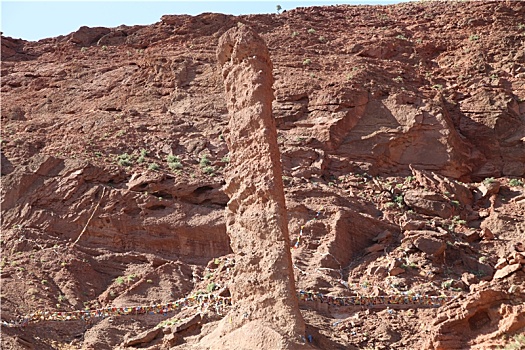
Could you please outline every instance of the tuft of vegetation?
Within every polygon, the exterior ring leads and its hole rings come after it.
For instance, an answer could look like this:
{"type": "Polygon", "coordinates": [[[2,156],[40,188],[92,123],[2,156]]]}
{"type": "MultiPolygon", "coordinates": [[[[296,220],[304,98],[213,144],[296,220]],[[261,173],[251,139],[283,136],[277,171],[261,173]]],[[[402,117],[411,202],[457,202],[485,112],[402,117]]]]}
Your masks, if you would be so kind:
{"type": "Polygon", "coordinates": [[[309,65],[311,64],[311,60],[307,58],[305,59],[304,59],[302,64],[305,65],[309,65]]]}
{"type": "Polygon", "coordinates": [[[454,232],[456,226],[465,226],[467,223],[467,221],[460,218],[460,216],[454,216],[451,221],[451,222],[448,226],[448,230],[452,232],[454,232]]]}
{"type": "Polygon", "coordinates": [[[205,174],[213,176],[215,172],[215,168],[212,166],[206,166],[202,168],[202,170],[205,174]]]}
{"type": "Polygon", "coordinates": [[[140,155],[138,159],[137,158],[137,163],[142,164],[145,160],[145,158],[147,154],[147,150],[143,149],[140,150],[140,155]]]}
{"type": "Polygon", "coordinates": [[[276,10],[279,15],[280,13],[280,12],[282,9],[281,5],[276,5],[276,10]]]}
{"type": "Polygon", "coordinates": [[[156,163],[151,163],[148,167],[149,170],[153,171],[157,171],[159,169],[159,165],[156,163]]]}
{"type": "Polygon", "coordinates": [[[488,177],[490,178],[485,178],[483,181],[484,184],[487,185],[492,183],[496,180],[492,177],[488,177]]]}
{"type": "Polygon", "coordinates": [[[167,162],[170,163],[176,162],[180,162],[180,160],[177,156],[173,155],[172,156],[171,154],[167,156],[167,162]]]}
{"type": "Polygon", "coordinates": [[[504,350],[517,350],[524,349],[525,347],[525,333],[521,333],[523,334],[518,334],[514,336],[510,342],[505,346],[504,350]]]}
{"type": "Polygon", "coordinates": [[[211,161],[209,160],[207,155],[203,155],[200,160],[199,163],[202,169],[203,168],[209,166],[211,163],[211,161]]]}
{"type": "Polygon", "coordinates": [[[470,36],[469,39],[471,41],[475,41],[479,40],[479,35],[474,34],[470,36]]]}
{"type": "Polygon", "coordinates": [[[133,165],[133,157],[127,153],[124,153],[116,157],[117,161],[117,163],[118,165],[128,167],[133,165]]]}
{"type": "Polygon", "coordinates": [[[212,282],[208,284],[206,289],[208,293],[210,293],[215,290],[216,286],[217,285],[213,282],[212,282]]]}
{"type": "Polygon", "coordinates": [[[311,28],[306,31],[310,34],[315,34],[316,32],[316,30],[312,28],[311,28]]]}
{"type": "Polygon", "coordinates": [[[511,179],[509,182],[509,186],[514,187],[524,186],[523,185],[523,181],[516,179],[511,179]]]}
{"type": "Polygon", "coordinates": [[[401,35],[397,35],[396,38],[402,40],[407,40],[409,39],[405,36],[400,34],[401,35]]]}
{"type": "Polygon", "coordinates": [[[291,35],[292,38],[295,38],[298,34],[298,32],[294,31],[293,31],[291,35]]]}
{"type": "Polygon", "coordinates": [[[116,284],[120,285],[124,283],[124,277],[120,276],[115,279],[116,284]]]}
{"type": "Polygon", "coordinates": [[[182,163],[178,162],[174,162],[172,163],[168,163],[168,167],[169,165],[170,169],[175,170],[179,170],[183,168],[183,167],[182,163]]]}
{"type": "Polygon", "coordinates": [[[404,197],[401,193],[400,195],[396,195],[394,198],[394,202],[400,207],[402,207],[404,204],[404,197]]]}
{"type": "Polygon", "coordinates": [[[393,78],[394,81],[398,83],[403,83],[403,78],[400,76],[396,76],[398,77],[393,78]]]}
{"type": "Polygon", "coordinates": [[[170,169],[174,170],[178,170],[183,168],[183,166],[179,157],[172,155],[168,155],[167,160],[168,165],[170,169]]]}
{"type": "Polygon", "coordinates": [[[447,290],[451,288],[453,281],[454,280],[449,280],[442,282],[441,286],[443,290],[444,289],[448,289],[447,290]]]}
{"type": "Polygon", "coordinates": [[[230,162],[230,158],[228,156],[224,156],[223,158],[222,156],[221,162],[225,163],[229,163],[230,162]]]}

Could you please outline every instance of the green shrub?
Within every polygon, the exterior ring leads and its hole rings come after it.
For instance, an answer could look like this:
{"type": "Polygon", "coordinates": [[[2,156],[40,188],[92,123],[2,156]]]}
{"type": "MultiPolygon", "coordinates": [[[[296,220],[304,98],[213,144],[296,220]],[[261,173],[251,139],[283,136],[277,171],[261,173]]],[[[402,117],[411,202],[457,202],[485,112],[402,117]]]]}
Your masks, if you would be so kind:
{"type": "Polygon", "coordinates": [[[308,28],[308,33],[311,34],[315,34],[316,30],[312,28],[310,28],[309,30],[308,28]]]}
{"type": "Polygon", "coordinates": [[[202,168],[203,172],[208,175],[213,175],[215,171],[215,168],[212,166],[206,166],[202,168]]]}
{"type": "Polygon", "coordinates": [[[121,166],[129,167],[129,166],[133,165],[133,160],[132,156],[127,153],[120,154],[122,155],[117,156],[117,164],[121,166]]]}
{"type": "Polygon", "coordinates": [[[490,178],[485,178],[483,181],[483,183],[487,185],[492,183],[496,180],[492,177],[488,177],[490,178]]]}
{"type": "Polygon", "coordinates": [[[202,168],[209,166],[211,163],[212,162],[208,159],[207,155],[203,155],[201,158],[199,163],[202,168]]]}
{"type": "Polygon", "coordinates": [[[170,169],[174,170],[178,170],[183,168],[183,167],[182,163],[178,162],[171,162],[173,163],[168,163],[168,165],[170,168],[170,169]]]}
{"type": "Polygon", "coordinates": [[[311,64],[311,60],[307,58],[303,60],[303,65],[309,65],[311,64]]]}
{"type": "Polygon", "coordinates": [[[173,163],[177,162],[180,163],[180,159],[176,156],[171,154],[167,156],[167,162],[169,163],[173,163]]]}
{"type": "Polygon", "coordinates": [[[509,182],[509,186],[514,187],[523,186],[523,181],[516,179],[511,179],[509,182]]]}
{"type": "Polygon", "coordinates": [[[213,282],[207,285],[207,289],[206,289],[208,293],[210,293],[215,290],[216,286],[217,285],[213,282]]]}
{"type": "Polygon", "coordinates": [[[151,163],[148,167],[149,170],[156,171],[159,169],[159,165],[156,163],[151,163]]]}

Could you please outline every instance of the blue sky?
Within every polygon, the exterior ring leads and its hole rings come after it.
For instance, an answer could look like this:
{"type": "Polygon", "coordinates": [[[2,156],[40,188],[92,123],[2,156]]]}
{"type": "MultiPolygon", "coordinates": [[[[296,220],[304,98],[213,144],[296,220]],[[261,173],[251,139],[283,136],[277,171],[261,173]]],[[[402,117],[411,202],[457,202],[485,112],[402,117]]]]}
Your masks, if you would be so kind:
{"type": "Polygon", "coordinates": [[[147,2],[137,1],[16,1],[7,1],[1,0],[1,30],[4,36],[34,41],[45,38],[68,34],[76,30],[83,25],[92,27],[96,26],[115,27],[120,25],[151,24],[159,21],[161,16],[165,14],[186,14],[195,15],[205,12],[216,12],[236,15],[255,13],[274,13],[278,4],[286,11],[298,7],[337,4],[389,4],[402,2],[399,0],[342,0],[336,1],[326,0],[280,1],[282,0],[250,1],[151,1],[147,2]]]}

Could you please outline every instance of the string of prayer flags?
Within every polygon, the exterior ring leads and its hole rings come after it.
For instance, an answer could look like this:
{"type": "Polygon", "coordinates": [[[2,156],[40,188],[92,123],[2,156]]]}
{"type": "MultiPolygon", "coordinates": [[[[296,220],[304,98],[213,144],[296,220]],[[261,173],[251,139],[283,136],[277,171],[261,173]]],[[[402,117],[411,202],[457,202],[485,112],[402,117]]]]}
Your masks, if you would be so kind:
{"type": "Polygon", "coordinates": [[[387,296],[361,296],[339,297],[329,296],[309,291],[301,291],[298,292],[299,300],[306,301],[318,301],[329,305],[342,306],[362,306],[385,305],[402,305],[429,306],[438,307],[455,298],[451,296],[433,296],[416,294],[414,295],[409,295],[399,294],[387,296]]]}
{"type": "Polygon", "coordinates": [[[220,314],[227,307],[231,305],[231,298],[219,296],[211,294],[199,294],[179,299],[175,301],[163,304],[156,304],[144,306],[120,307],[108,307],[96,309],[91,309],[71,311],[49,311],[39,310],[37,311],[12,321],[2,321],[1,325],[7,327],[25,327],[29,323],[33,323],[41,321],[59,321],[82,320],[86,321],[95,318],[102,318],[112,316],[148,314],[160,314],[167,315],[167,313],[172,312],[185,307],[198,307],[200,311],[207,311],[212,306],[215,311],[220,314]]]}

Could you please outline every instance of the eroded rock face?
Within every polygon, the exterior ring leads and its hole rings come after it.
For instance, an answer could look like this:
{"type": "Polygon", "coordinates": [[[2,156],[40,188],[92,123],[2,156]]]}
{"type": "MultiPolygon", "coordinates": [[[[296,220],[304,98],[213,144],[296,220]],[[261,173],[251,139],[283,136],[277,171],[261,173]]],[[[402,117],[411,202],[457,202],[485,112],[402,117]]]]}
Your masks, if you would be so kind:
{"type": "Polygon", "coordinates": [[[282,175],[275,122],[272,116],[273,85],[272,66],[266,44],[255,32],[245,26],[228,30],[220,39],[217,54],[222,70],[229,112],[229,125],[230,131],[228,143],[230,151],[231,169],[224,174],[227,182],[226,192],[230,197],[226,212],[227,230],[236,259],[236,269],[230,288],[234,307],[223,323],[223,331],[229,335],[218,340],[210,340],[216,348],[230,348],[238,346],[238,340],[243,338],[243,347],[263,349],[297,349],[305,328],[298,306],[293,276],[282,175]]]}

